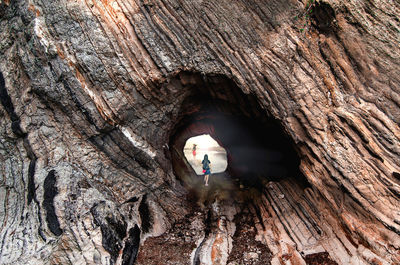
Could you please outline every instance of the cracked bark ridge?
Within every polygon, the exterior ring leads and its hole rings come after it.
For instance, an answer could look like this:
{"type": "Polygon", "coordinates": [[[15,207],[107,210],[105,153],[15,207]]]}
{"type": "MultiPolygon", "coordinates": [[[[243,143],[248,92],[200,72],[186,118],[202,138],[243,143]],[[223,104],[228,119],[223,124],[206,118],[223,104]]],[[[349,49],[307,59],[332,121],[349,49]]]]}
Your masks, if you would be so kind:
{"type": "MultiPolygon", "coordinates": [[[[294,142],[301,161],[300,168],[310,185],[304,187],[295,176],[264,184],[261,195],[253,200],[250,208],[257,234],[255,238],[271,250],[271,264],[305,264],[307,257],[326,257],[339,264],[400,264],[400,258],[400,147],[400,36],[399,1],[323,0],[318,3],[307,30],[300,32],[305,18],[293,19],[304,11],[307,1],[242,1],[238,0],[204,1],[177,0],[114,1],[96,0],[76,1],[18,0],[0,2],[0,199],[4,202],[0,208],[0,260],[16,264],[71,264],[84,263],[107,264],[128,264],[135,260],[137,246],[151,236],[167,235],[184,216],[193,212],[193,205],[186,200],[187,192],[174,175],[181,165],[172,170],[170,138],[178,129],[174,127],[192,114],[182,109],[193,96],[201,94],[217,102],[235,102],[242,112],[257,113],[254,118],[270,116],[278,120],[284,131],[294,142]],[[257,108],[247,102],[248,97],[256,99],[257,108]],[[115,243],[108,246],[106,238],[115,243]]],[[[198,242],[188,263],[197,262],[201,264],[226,263],[234,242],[234,215],[241,211],[241,202],[235,201],[230,205],[222,197],[207,206],[213,214],[208,235],[198,242]]]]}

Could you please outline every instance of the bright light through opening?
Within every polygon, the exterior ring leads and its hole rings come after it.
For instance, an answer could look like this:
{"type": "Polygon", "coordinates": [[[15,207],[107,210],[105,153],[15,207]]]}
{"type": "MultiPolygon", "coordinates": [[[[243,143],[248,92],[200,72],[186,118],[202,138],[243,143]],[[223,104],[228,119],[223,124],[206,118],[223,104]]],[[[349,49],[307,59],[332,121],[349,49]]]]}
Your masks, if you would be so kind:
{"type": "Polygon", "coordinates": [[[210,162],[211,174],[216,173],[220,173],[225,171],[227,167],[227,155],[225,149],[220,146],[209,134],[203,134],[205,135],[196,136],[188,139],[184,147],[184,154],[189,163],[195,171],[197,175],[203,175],[202,162],[206,153],[210,162]]]}

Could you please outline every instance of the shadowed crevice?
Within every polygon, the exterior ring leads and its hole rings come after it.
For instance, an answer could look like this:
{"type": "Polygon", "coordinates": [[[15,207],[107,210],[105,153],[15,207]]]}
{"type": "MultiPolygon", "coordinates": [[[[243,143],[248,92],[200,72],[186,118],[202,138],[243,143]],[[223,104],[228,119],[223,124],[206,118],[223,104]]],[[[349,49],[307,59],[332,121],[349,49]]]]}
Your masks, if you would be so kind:
{"type": "Polygon", "coordinates": [[[94,223],[100,227],[102,235],[102,244],[105,250],[108,251],[111,257],[112,264],[115,264],[123,245],[123,239],[125,238],[127,231],[127,225],[122,216],[118,212],[114,212],[103,202],[102,202],[93,206],[90,211],[94,219],[94,223]]]}
{"type": "Polygon", "coordinates": [[[63,231],[60,227],[60,222],[59,224],[58,218],[55,211],[54,203],[54,199],[57,194],[58,194],[58,190],[56,186],[56,181],[55,170],[51,170],[45,179],[44,184],[44,195],[43,206],[46,211],[47,215],[46,214],[46,219],[48,227],[53,234],[57,236],[61,235],[63,231]]]}
{"type": "Polygon", "coordinates": [[[400,173],[396,172],[393,172],[392,175],[396,180],[400,181],[400,173]]]}
{"type": "Polygon", "coordinates": [[[140,244],[140,236],[141,232],[138,226],[136,224],[134,227],[129,230],[129,236],[125,243],[125,246],[123,251],[122,260],[122,265],[133,265],[135,262],[138,252],[140,244]]]}
{"type": "Polygon", "coordinates": [[[327,33],[332,31],[335,18],[335,12],[333,8],[327,3],[323,2],[316,2],[314,7],[312,11],[311,17],[313,21],[313,24],[320,32],[327,33]]]}
{"type": "Polygon", "coordinates": [[[36,163],[36,158],[35,158],[30,161],[28,172],[28,185],[27,202],[29,206],[30,204],[35,196],[36,196],[36,192],[34,178],[36,163]]]}
{"type": "Polygon", "coordinates": [[[8,114],[11,120],[11,128],[14,134],[18,137],[24,137],[25,135],[20,127],[20,120],[18,116],[15,111],[14,106],[9,95],[7,90],[5,86],[5,82],[3,74],[0,71],[0,101],[4,108],[8,114]]]}
{"type": "Polygon", "coordinates": [[[139,212],[142,224],[141,223],[142,230],[144,233],[148,233],[150,230],[152,226],[152,218],[151,214],[147,201],[147,195],[144,195],[139,206],[139,212]]]}

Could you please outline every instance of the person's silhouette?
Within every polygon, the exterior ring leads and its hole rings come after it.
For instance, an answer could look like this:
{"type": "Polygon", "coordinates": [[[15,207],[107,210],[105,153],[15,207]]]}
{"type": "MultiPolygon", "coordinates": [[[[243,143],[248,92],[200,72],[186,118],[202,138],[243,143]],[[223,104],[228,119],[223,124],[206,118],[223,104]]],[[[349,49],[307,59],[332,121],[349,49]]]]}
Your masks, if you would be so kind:
{"type": "Polygon", "coordinates": [[[195,144],[193,144],[192,152],[194,157],[196,156],[196,149],[197,145],[195,144]]]}
{"type": "Polygon", "coordinates": [[[205,186],[208,186],[208,181],[210,173],[211,175],[210,168],[210,163],[211,163],[208,158],[208,155],[206,154],[205,153],[204,157],[203,161],[202,161],[204,177],[205,186]]]}

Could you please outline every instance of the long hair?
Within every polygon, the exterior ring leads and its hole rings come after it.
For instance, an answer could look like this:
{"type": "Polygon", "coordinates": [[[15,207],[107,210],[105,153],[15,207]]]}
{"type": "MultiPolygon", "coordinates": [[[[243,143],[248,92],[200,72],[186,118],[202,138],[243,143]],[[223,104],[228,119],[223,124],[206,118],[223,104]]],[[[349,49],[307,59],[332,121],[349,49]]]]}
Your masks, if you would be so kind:
{"type": "Polygon", "coordinates": [[[211,163],[208,158],[208,155],[206,154],[205,153],[204,158],[202,162],[204,170],[206,167],[207,169],[210,163],[211,163]]]}

